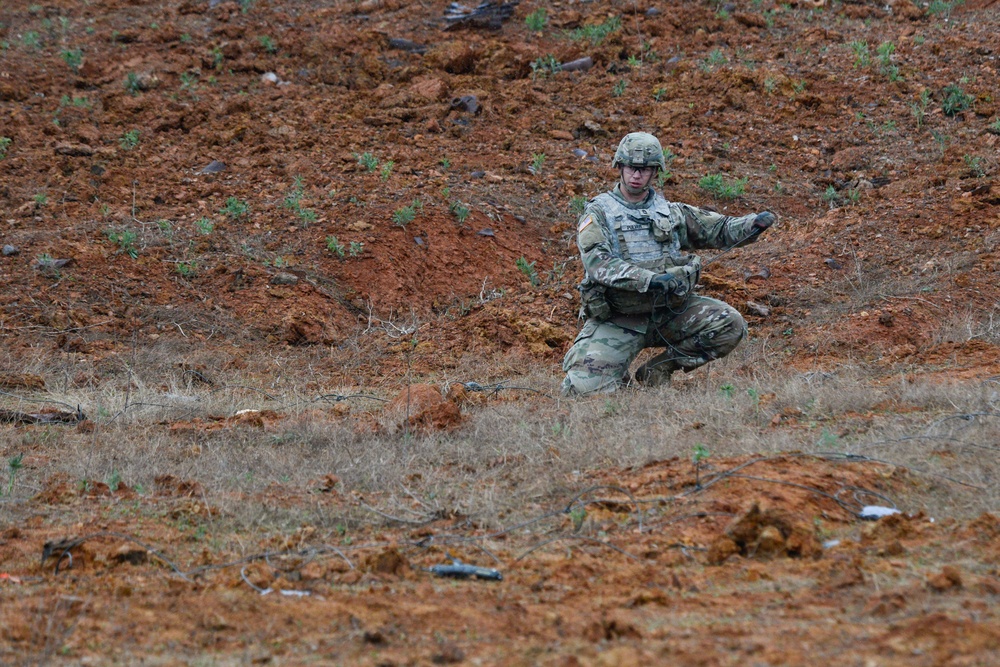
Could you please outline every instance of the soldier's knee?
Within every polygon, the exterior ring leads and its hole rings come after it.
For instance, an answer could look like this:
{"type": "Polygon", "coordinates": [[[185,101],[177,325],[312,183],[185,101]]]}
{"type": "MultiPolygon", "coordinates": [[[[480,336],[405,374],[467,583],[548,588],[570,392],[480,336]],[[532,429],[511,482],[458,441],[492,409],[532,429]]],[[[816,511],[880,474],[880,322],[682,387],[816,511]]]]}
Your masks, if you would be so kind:
{"type": "Polygon", "coordinates": [[[575,396],[583,396],[600,393],[614,393],[620,386],[623,378],[604,375],[595,375],[587,373],[576,372],[569,370],[561,385],[561,394],[566,397],[575,396]]]}

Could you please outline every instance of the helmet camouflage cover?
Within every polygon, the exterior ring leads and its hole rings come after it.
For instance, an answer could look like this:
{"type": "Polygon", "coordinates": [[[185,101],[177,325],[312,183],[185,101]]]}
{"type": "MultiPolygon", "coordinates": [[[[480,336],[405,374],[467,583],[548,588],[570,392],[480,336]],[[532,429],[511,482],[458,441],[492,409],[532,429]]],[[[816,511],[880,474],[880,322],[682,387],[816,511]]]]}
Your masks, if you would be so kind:
{"type": "Polygon", "coordinates": [[[657,138],[651,134],[643,132],[635,132],[627,135],[622,139],[615,153],[612,167],[617,168],[624,166],[638,167],[657,166],[665,171],[666,167],[661,145],[657,138]]]}

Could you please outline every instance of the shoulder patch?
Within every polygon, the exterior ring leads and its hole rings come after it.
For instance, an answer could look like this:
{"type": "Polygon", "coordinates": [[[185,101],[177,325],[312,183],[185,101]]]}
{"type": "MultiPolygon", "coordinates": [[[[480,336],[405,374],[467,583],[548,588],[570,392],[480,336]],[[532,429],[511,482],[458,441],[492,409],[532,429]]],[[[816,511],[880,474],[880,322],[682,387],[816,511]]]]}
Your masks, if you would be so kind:
{"type": "Polygon", "coordinates": [[[593,215],[587,215],[581,219],[578,225],[578,232],[581,232],[591,224],[594,222],[593,215]]]}

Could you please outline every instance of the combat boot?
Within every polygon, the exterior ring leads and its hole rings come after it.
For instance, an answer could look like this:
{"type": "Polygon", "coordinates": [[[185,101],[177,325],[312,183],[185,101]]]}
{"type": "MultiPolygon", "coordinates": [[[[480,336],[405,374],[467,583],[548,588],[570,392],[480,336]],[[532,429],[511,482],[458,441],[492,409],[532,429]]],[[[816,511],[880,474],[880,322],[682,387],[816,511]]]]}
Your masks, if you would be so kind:
{"type": "Polygon", "coordinates": [[[661,359],[668,353],[664,353],[650,360],[638,368],[635,372],[634,377],[636,381],[649,387],[660,386],[670,386],[672,373],[677,370],[680,370],[680,366],[673,360],[669,358],[661,359]]]}

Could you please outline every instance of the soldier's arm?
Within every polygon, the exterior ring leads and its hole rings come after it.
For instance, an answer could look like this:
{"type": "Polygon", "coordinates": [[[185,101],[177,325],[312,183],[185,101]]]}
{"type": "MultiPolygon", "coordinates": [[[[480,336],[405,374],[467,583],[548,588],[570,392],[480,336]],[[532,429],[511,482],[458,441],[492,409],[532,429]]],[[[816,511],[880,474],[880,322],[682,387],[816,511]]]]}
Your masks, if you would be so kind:
{"type": "Polygon", "coordinates": [[[727,248],[737,245],[744,245],[756,241],[758,237],[754,232],[753,224],[756,217],[755,213],[737,217],[729,216],[684,204],[680,204],[687,234],[687,241],[692,248],[727,248]]]}
{"type": "Polygon", "coordinates": [[[603,213],[596,209],[587,209],[580,219],[578,225],[577,241],[586,274],[591,280],[602,285],[619,289],[646,292],[649,286],[649,282],[655,273],[626,261],[617,256],[614,251],[613,241],[609,237],[610,231],[606,229],[603,213]]]}

